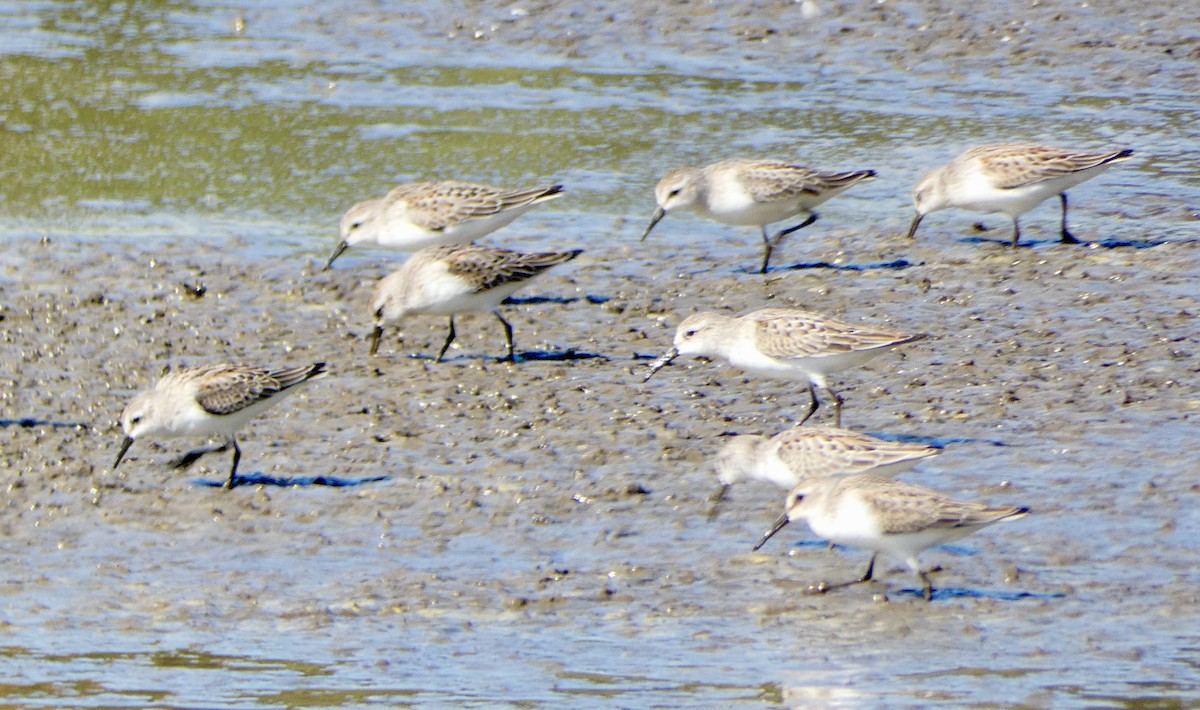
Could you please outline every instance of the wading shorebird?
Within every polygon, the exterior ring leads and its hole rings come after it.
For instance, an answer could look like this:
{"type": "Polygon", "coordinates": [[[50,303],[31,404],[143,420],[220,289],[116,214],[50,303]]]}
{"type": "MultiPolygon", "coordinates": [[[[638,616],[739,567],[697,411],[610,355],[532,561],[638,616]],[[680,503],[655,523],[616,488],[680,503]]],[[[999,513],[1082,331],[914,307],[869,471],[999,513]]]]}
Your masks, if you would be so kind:
{"type": "Polygon", "coordinates": [[[540,188],[509,190],[471,183],[446,181],[401,184],[382,197],[363,201],[351,207],[341,219],[339,241],[325,264],[325,270],[350,246],[367,243],[411,252],[433,245],[471,242],[504,227],[536,205],[563,195],[563,185],[540,188]]]}
{"type": "Polygon", "coordinates": [[[729,159],[701,167],[685,167],[672,170],[656,186],[657,208],[641,237],[643,242],[656,225],[668,212],[690,210],[719,223],[738,226],[759,226],[764,247],[760,273],[766,273],[773,251],[786,236],[815,222],[818,217],[815,208],[859,182],[875,178],[875,171],[821,172],[782,160],[770,159],[729,159]],[[808,215],[803,221],[780,231],[773,237],[768,236],[767,226],[801,214],[808,215]]]}
{"type": "Polygon", "coordinates": [[[878,475],[891,476],[911,468],[921,461],[939,455],[943,450],[931,446],[890,441],[845,429],[809,426],[792,428],[770,437],[755,435],[735,435],[728,440],[718,453],[714,462],[722,488],[722,493],[735,483],[748,480],[767,482],[790,490],[805,479],[870,472],[878,475]]]}
{"type": "Polygon", "coordinates": [[[120,419],[125,436],[113,466],[117,467],[135,440],[145,437],[199,436],[226,439],[222,445],[190,451],[169,463],[174,468],[185,468],[207,453],[233,450],[232,465],[225,488],[234,488],[241,452],[235,436],[247,423],[294,391],[300,384],[326,376],[325,363],[315,364],[279,370],[221,364],[178,370],[162,377],[153,388],[138,395],[125,407],[120,419]]]}
{"type": "Polygon", "coordinates": [[[835,401],[836,427],[841,427],[842,397],[828,385],[828,375],[861,365],[894,347],[927,338],[926,334],[910,335],[875,327],[853,325],[807,311],[792,309],[768,308],[737,317],[724,316],[715,312],[703,312],[688,317],[677,328],[672,349],[650,365],[645,381],[679,355],[720,357],[733,366],[755,375],[773,378],[806,380],[811,398],[810,409],[797,425],[803,424],[816,412],[820,404],[816,391],[817,386],[826,390],[835,401]]]}
{"type": "Polygon", "coordinates": [[[874,552],[862,578],[834,585],[821,584],[815,588],[819,592],[866,582],[872,580],[876,556],[882,553],[904,562],[922,581],[925,600],[931,600],[934,591],[930,580],[919,564],[918,555],[927,548],[955,541],[994,523],[1019,518],[1029,513],[1029,508],[1013,506],[990,506],[980,503],[955,500],[930,489],[898,481],[889,477],[871,473],[846,476],[833,476],[805,480],[789,493],[785,502],[785,512],[754,547],[756,551],[791,521],[805,520],[815,534],[836,544],[866,548],[874,552]]]}
{"type": "Polygon", "coordinates": [[[1079,243],[1067,227],[1068,199],[1065,191],[1105,171],[1111,164],[1129,159],[1134,152],[1129,149],[1100,153],[1086,153],[1031,144],[986,144],[970,149],[943,166],[923,175],[912,192],[916,213],[907,234],[911,240],[925,215],[949,208],[1007,215],[1013,222],[1012,246],[1017,247],[1020,238],[1019,217],[1054,195],[1060,196],[1062,211],[1060,239],[1064,243],[1079,243]]]}
{"type": "Polygon", "coordinates": [[[439,363],[456,337],[454,315],[464,313],[493,313],[505,329],[508,362],[516,362],[511,325],[500,314],[498,307],[505,299],[524,286],[532,279],[550,268],[576,258],[583,250],[561,252],[525,253],[474,244],[452,244],[426,248],[414,254],[396,271],[382,279],[374,290],[370,305],[375,324],[371,336],[370,355],[376,354],[384,326],[397,322],[412,314],[449,316],[449,333],[436,358],[439,363]]]}

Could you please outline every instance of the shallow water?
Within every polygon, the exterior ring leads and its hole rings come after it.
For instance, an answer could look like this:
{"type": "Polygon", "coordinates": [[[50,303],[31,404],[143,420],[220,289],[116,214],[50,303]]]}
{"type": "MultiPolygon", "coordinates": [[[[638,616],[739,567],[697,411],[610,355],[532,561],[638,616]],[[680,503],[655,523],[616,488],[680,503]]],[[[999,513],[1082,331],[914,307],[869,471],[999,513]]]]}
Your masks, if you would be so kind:
{"type": "Polygon", "coordinates": [[[7,705],[104,707],[495,706],[1145,706],[1194,703],[1200,692],[1195,496],[1197,199],[1197,10],[1153,2],[1117,11],[1061,2],[971,7],[926,3],[820,3],[813,19],[797,4],[518,4],[434,3],[319,5],[0,3],[0,71],[8,86],[0,148],[7,157],[0,237],[0,428],[6,496],[0,697],[7,705]],[[666,351],[677,320],[703,307],[742,312],[767,304],[805,307],[936,336],[843,376],[847,425],[876,435],[946,444],[946,452],[905,477],[960,496],[1031,505],[1036,513],[925,554],[940,594],[928,605],[898,565],[880,565],[881,584],[810,596],[807,586],[861,574],[865,552],[827,549],[797,524],[755,554],[749,549],[780,511],[782,492],[749,484],[735,489],[716,520],[706,514],[716,480],[707,462],[725,432],[776,433],[805,405],[805,394],[699,361],[682,361],[642,384],[647,359],[666,351]],[[400,256],[360,247],[319,273],[344,208],[399,181],[450,177],[507,185],[565,183],[569,196],[536,209],[489,241],[517,248],[585,248],[582,258],[536,283],[509,309],[523,363],[505,365],[494,319],[465,317],[447,363],[432,363],[445,323],[423,318],[384,338],[381,358],[365,359],[366,293],[400,256]],[[140,442],[114,473],[118,411],[167,366],[227,359],[272,364],[326,360],[332,373],[246,430],[242,472],[262,484],[219,490],[229,461],[218,456],[182,475],[164,465],[191,442],[140,442]],[[1057,204],[1036,208],[1021,223],[1030,248],[1008,250],[1005,219],[948,211],[928,217],[915,244],[904,241],[912,182],[974,142],[1027,138],[1086,148],[1133,146],[1138,156],[1071,192],[1071,226],[1090,246],[1056,244],[1057,204]],[[876,168],[881,176],[824,205],[819,222],[785,242],[772,274],[757,276],[758,236],[684,215],[666,218],[644,245],[636,242],[653,208],[651,185],[672,166],[741,154],[791,156],[820,168],[876,168]]]}

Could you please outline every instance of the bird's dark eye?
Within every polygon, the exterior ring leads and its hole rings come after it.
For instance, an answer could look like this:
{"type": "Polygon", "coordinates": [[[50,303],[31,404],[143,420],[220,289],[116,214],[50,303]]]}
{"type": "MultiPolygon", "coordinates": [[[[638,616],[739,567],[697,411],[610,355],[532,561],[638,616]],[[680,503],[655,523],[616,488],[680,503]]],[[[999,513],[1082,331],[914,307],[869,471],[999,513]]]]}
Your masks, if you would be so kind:
{"type": "Polygon", "coordinates": [[[678,195],[680,191],[681,190],[677,188],[672,190],[668,193],[668,197],[674,197],[678,195]]]}
{"type": "Polygon", "coordinates": [[[350,230],[355,230],[361,227],[364,223],[363,221],[357,221],[359,222],[355,222],[350,225],[350,230]]]}
{"type": "Polygon", "coordinates": [[[135,425],[139,423],[142,419],[142,417],[138,416],[134,417],[130,420],[131,424],[135,425]]]}
{"type": "Polygon", "coordinates": [[[698,332],[698,330],[694,329],[692,329],[685,332],[685,337],[686,337],[690,338],[695,336],[698,332]]]}

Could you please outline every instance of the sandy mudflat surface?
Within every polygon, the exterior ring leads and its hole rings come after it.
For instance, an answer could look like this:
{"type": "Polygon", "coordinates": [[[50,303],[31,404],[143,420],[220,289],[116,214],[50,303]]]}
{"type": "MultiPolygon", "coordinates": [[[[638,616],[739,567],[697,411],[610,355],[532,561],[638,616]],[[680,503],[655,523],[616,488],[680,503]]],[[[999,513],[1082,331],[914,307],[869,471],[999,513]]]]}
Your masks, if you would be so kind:
{"type": "MultiPolygon", "coordinates": [[[[1172,463],[1200,399],[1192,372],[1194,302],[1186,285],[1197,264],[1191,244],[1140,250],[1046,246],[1014,252],[993,242],[909,245],[881,236],[872,264],[903,257],[919,265],[906,269],[784,271],[762,278],[700,256],[672,264],[666,277],[612,280],[605,263],[615,257],[651,261],[631,247],[603,259],[588,256],[540,281],[531,292],[555,299],[510,307],[520,352],[562,357],[501,364],[502,338],[491,318],[462,318],[459,345],[440,366],[428,359],[444,337],[442,319],[416,318],[401,341],[389,331],[380,357],[366,358],[368,268],[312,274],[316,262],[245,263],[235,253],[195,244],[167,244],[111,260],[90,243],[54,242],[55,259],[30,259],[21,281],[5,284],[6,407],[33,422],[6,422],[4,474],[10,485],[4,528],[11,549],[36,551],[6,573],[11,604],[50,607],[75,631],[118,628],[219,631],[233,622],[292,630],[338,626],[341,615],[365,616],[370,636],[397,623],[423,629],[428,617],[554,632],[568,649],[579,619],[595,615],[631,636],[668,618],[692,617],[725,643],[754,643],[753,626],[802,618],[816,637],[838,630],[833,648],[866,655],[857,636],[931,627],[984,606],[993,617],[1050,615],[1080,595],[1109,595],[1140,586],[1136,573],[1117,581],[1084,564],[1095,554],[1069,527],[1093,525],[1099,539],[1114,535],[1102,518],[1117,506],[1153,534],[1193,483],[1155,477],[1153,462],[1172,463]],[[805,407],[803,388],[748,380],[732,369],[686,360],[642,384],[646,356],[665,351],[679,316],[702,307],[741,312],[763,305],[802,306],[935,336],[845,376],[846,426],[949,443],[945,454],[910,477],[965,496],[1032,504],[1038,516],[975,536],[968,556],[950,555],[938,581],[967,600],[926,606],[905,594],[880,607],[865,588],[819,598],[802,594],[808,583],[856,574],[863,559],[802,547],[788,557],[781,541],[755,555],[749,547],[778,511],[780,492],[750,485],[737,489],[717,521],[705,516],[715,481],[706,461],[729,431],[774,433],[805,407]],[[244,439],[243,473],[283,479],[328,476],[351,482],[377,476],[389,479],[345,488],[250,486],[228,491],[195,485],[224,477],[223,456],[183,476],[164,467],[188,442],[138,443],[118,472],[109,469],[120,436],[113,419],[134,390],[150,385],[164,362],[195,364],[216,359],[280,364],[325,360],[332,373],[251,427],[244,439]],[[1108,443],[1150,430],[1164,446],[1153,451],[1108,443]],[[86,606],[62,582],[65,567],[87,578],[86,606]],[[1127,474],[1105,476],[1100,496],[1085,476],[1128,468],[1127,474]],[[208,288],[202,298],[191,296],[184,283],[208,288]]],[[[1192,557],[1148,541],[1115,553],[1108,563],[1183,579],[1192,557]]],[[[1166,594],[1164,611],[1196,601],[1193,585],[1167,583],[1166,594]]],[[[1093,644],[1127,645],[1124,629],[1090,631],[1093,644]]],[[[894,595],[912,581],[895,569],[875,593],[894,595]]]]}
{"type": "MultiPolygon", "coordinates": [[[[194,240],[166,233],[116,242],[54,223],[13,236],[0,260],[0,480],[6,481],[0,620],[11,640],[9,658],[36,695],[106,698],[79,685],[36,690],[65,668],[133,706],[149,697],[248,706],[522,702],[635,706],[818,705],[1119,702],[1132,698],[1186,698],[1200,688],[1194,669],[1196,588],[1195,441],[1200,398],[1195,195],[1158,187],[1186,185],[1188,97],[1200,89],[1195,9],[1145,2],[1105,14],[1077,3],[1035,3],[1015,17],[1000,4],[822,3],[817,18],[805,18],[796,3],[760,3],[725,12],[708,3],[612,3],[593,8],[552,2],[495,10],[478,3],[417,5],[404,13],[262,10],[246,13],[247,27],[285,27],[264,56],[336,45],[358,53],[342,70],[375,78],[371,61],[401,43],[480,65],[531,46],[545,59],[636,74],[651,65],[699,80],[734,68],[762,83],[785,57],[803,78],[895,73],[894,103],[871,130],[885,134],[975,99],[993,109],[1006,91],[1014,98],[994,121],[1009,132],[1067,101],[1094,101],[1121,143],[1149,105],[1164,106],[1154,142],[1073,199],[1075,232],[1093,245],[1055,244],[1056,208],[1040,207],[1023,224],[1030,247],[1008,249],[1005,219],[946,212],[928,217],[915,244],[904,241],[903,179],[887,176],[786,243],[776,264],[831,264],[753,274],[759,251],[755,234],[671,215],[644,246],[635,240],[649,213],[649,184],[639,185],[637,206],[599,196],[643,167],[597,168],[576,212],[567,199],[498,235],[493,244],[586,249],[584,256],[538,280],[507,308],[522,362],[502,364],[503,336],[493,317],[461,317],[458,343],[441,365],[431,361],[446,333],[442,318],[419,317],[386,333],[378,357],[367,358],[367,294],[400,256],[360,249],[320,273],[333,232],[315,235],[282,207],[272,228],[289,236],[272,246],[241,232],[194,240]],[[778,433],[808,406],[804,386],[750,379],[723,365],[683,358],[643,384],[649,360],[666,351],[680,319],[702,309],[738,314],[766,306],[797,307],[932,336],[839,377],[849,429],[946,445],[946,452],[905,477],[962,497],[1030,505],[1035,514],[928,554],[941,595],[930,605],[917,598],[912,578],[892,563],[877,568],[883,584],[812,596],[807,586],[861,574],[865,552],[827,549],[796,524],[756,554],[749,549],[780,511],[783,492],[754,484],[735,488],[718,518],[707,516],[716,481],[708,461],[728,433],[778,433]],[[241,472],[263,483],[221,491],[229,460],[218,454],[182,474],[164,464],[199,441],[138,442],[115,472],[121,407],[171,366],[221,361],[280,366],[324,360],[331,373],[247,428],[241,472]]],[[[869,132],[854,149],[902,160],[909,149],[869,132]]],[[[315,165],[300,178],[322,200],[339,167],[315,165]]],[[[630,82],[638,102],[654,91],[630,82]]],[[[616,136],[622,148],[648,137],[616,136]]]]}

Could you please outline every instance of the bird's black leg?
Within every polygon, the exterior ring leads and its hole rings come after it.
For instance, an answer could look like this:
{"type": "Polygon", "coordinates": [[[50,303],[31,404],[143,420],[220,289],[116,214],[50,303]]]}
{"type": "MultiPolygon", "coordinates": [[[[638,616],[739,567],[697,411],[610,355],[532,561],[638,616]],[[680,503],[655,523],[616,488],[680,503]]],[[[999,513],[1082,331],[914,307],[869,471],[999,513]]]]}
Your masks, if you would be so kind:
{"type": "Polygon", "coordinates": [[[186,452],[180,456],[168,462],[168,466],[175,469],[185,469],[194,463],[205,454],[210,453],[214,450],[210,448],[203,448],[186,452]]]}
{"type": "Polygon", "coordinates": [[[805,220],[794,226],[780,230],[772,240],[767,237],[765,226],[763,228],[763,235],[765,246],[765,250],[763,264],[760,273],[766,273],[768,267],[771,254],[774,248],[778,247],[786,236],[812,224],[818,219],[818,214],[812,211],[805,220]]]}
{"type": "Polygon", "coordinates": [[[924,571],[919,571],[917,576],[922,580],[923,584],[924,597],[926,601],[932,601],[933,589],[930,579],[924,571]]]}
{"type": "Polygon", "coordinates": [[[815,387],[810,381],[809,386],[809,391],[811,399],[810,408],[806,414],[795,426],[801,426],[816,412],[820,404],[815,387]]]}
{"type": "Polygon", "coordinates": [[[818,217],[817,213],[811,212],[805,220],[794,226],[784,229],[777,233],[774,240],[774,244],[777,246],[784,237],[794,232],[811,225],[817,221],[818,217]]]}
{"type": "Polygon", "coordinates": [[[456,338],[456,333],[454,320],[453,316],[449,316],[449,331],[446,339],[436,358],[435,362],[439,363],[443,361],[443,356],[456,338]]]}
{"type": "Polygon", "coordinates": [[[232,446],[233,452],[232,461],[232,465],[229,477],[224,487],[231,490],[236,484],[237,469],[241,458],[241,451],[235,439],[231,437],[225,448],[232,446]]]}
{"type": "Polygon", "coordinates": [[[227,451],[230,443],[226,443],[215,447],[205,447],[189,451],[182,455],[168,462],[169,467],[176,469],[185,469],[194,463],[200,458],[206,454],[227,451]]]}
{"type": "Polygon", "coordinates": [[[501,315],[498,310],[493,312],[504,328],[507,348],[507,356],[505,359],[509,362],[516,363],[512,328],[509,322],[501,315]]]}
{"type": "Polygon", "coordinates": [[[373,356],[377,354],[378,349],[383,330],[382,325],[377,324],[374,327],[370,337],[369,355],[373,356]]]}
{"type": "Polygon", "coordinates": [[[860,583],[864,583],[873,579],[873,570],[877,555],[873,554],[870,560],[867,568],[863,576],[857,581],[860,583]]]}
{"type": "Polygon", "coordinates": [[[731,484],[722,484],[720,488],[714,493],[710,495],[708,500],[710,504],[710,508],[707,517],[711,520],[717,517],[719,511],[719,507],[721,503],[725,498],[731,484]]]}
{"type": "Polygon", "coordinates": [[[924,215],[917,213],[910,225],[907,237],[910,240],[914,239],[918,227],[923,218],[924,215]]]}
{"type": "Polygon", "coordinates": [[[830,394],[834,400],[835,414],[835,427],[841,428],[843,399],[841,395],[827,386],[826,389],[830,394]]]}
{"type": "Polygon", "coordinates": [[[1062,207],[1061,238],[1061,243],[1076,244],[1081,242],[1069,231],[1067,224],[1068,200],[1066,193],[1060,193],[1060,199],[1062,207]]]}
{"type": "Polygon", "coordinates": [[[763,274],[767,273],[767,271],[773,248],[770,238],[767,233],[766,227],[762,225],[761,230],[764,247],[762,262],[759,273],[763,274]]]}
{"type": "Polygon", "coordinates": [[[834,584],[828,584],[823,582],[813,586],[810,590],[814,592],[821,593],[865,583],[873,579],[873,570],[877,555],[873,554],[865,572],[860,578],[845,582],[834,584]]]}

